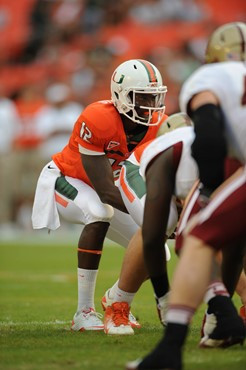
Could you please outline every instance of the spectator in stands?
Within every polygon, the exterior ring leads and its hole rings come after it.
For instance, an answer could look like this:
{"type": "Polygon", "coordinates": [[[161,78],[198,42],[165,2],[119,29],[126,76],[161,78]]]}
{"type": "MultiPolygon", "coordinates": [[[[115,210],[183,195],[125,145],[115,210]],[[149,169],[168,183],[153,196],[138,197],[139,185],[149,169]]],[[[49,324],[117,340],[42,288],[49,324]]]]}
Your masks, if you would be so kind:
{"type": "Polygon", "coordinates": [[[18,112],[20,116],[20,123],[21,123],[19,132],[15,139],[14,146],[15,161],[12,166],[12,170],[15,175],[14,188],[14,218],[20,226],[26,229],[30,229],[31,225],[30,218],[31,206],[34,194],[36,181],[39,174],[40,170],[44,164],[38,152],[39,145],[41,144],[41,138],[37,130],[37,126],[35,120],[38,113],[44,104],[42,92],[39,88],[39,86],[28,85],[21,89],[15,101],[18,112]]]}
{"type": "Polygon", "coordinates": [[[67,143],[72,131],[74,123],[83,109],[84,106],[73,100],[71,88],[66,83],[54,83],[47,88],[45,92],[45,96],[47,102],[38,113],[35,120],[38,134],[42,139],[42,143],[39,149],[41,158],[46,161],[53,155],[53,153],[61,151],[67,143]]]}
{"type": "Polygon", "coordinates": [[[13,153],[13,142],[15,137],[20,129],[20,118],[14,103],[10,99],[5,96],[3,87],[0,84],[0,166],[1,170],[0,183],[0,192],[1,196],[0,209],[0,224],[1,232],[8,228],[11,225],[13,213],[13,169],[12,171],[14,158],[13,153]]]}
{"type": "Polygon", "coordinates": [[[197,1],[191,0],[172,0],[172,2],[165,0],[159,0],[157,1],[147,1],[141,2],[135,6],[133,5],[130,11],[131,16],[138,21],[148,24],[155,24],[159,22],[174,20],[199,21],[205,17],[206,13],[204,8],[197,1]]]}

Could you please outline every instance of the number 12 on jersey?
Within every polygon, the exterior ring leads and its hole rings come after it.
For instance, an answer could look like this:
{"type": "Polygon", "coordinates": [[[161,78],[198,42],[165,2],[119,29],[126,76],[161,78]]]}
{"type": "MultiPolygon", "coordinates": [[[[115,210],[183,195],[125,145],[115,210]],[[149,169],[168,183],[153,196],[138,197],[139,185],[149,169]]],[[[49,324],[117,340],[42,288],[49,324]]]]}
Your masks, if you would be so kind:
{"type": "Polygon", "coordinates": [[[84,141],[89,142],[91,141],[89,140],[92,136],[92,133],[91,132],[86,125],[85,122],[82,122],[82,124],[80,132],[80,136],[84,141]]]}

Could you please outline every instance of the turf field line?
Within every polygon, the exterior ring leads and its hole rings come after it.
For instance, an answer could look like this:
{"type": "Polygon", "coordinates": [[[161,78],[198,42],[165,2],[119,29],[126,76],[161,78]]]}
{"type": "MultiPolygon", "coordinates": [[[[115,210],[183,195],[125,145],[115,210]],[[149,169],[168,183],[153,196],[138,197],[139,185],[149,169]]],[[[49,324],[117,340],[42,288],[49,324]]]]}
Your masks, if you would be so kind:
{"type": "Polygon", "coordinates": [[[48,322],[36,321],[21,322],[15,321],[0,321],[0,327],[17,326],[32,326],[34,325],[39,326],[58,325],[64,325],[71,324],[71,320],[69,321],[55,320],[53,321],[46,321],[48,322]]]}
{"type": "Polygon", "coordinates": [[[17,279],[18,277],[18,282],[23,281],[30,282],[28,281],[35,282],[49,282],[62,283],[66,283],[72,280],[72,282],[75,278],[74,279],[75,274],[47,274],[24,274],[20,276],[18,273],[12,273],[7,271],[5,272],[0,272],[0,278],[3,279],[7,279],[5,278],[12,279],[17,279]]]}

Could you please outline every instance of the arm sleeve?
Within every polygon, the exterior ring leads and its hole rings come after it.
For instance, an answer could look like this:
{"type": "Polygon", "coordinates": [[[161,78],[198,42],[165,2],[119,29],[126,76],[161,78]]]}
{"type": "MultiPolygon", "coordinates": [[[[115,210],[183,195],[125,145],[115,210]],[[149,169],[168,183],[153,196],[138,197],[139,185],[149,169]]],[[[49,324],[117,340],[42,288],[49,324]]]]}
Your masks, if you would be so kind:
{"type": "Polygon", "coordinates": [[[192,155],[196,161],[199,169],[199,176],[201,181],[205,187],[212,191],[216,189],[224,180],[224,165],[227,149],[224,128],[224,118],[220,107],[212,104],[206,104],[191,112],[190,114],[194,124],[195,134],[195,138],[192,145],[192,155]]]}

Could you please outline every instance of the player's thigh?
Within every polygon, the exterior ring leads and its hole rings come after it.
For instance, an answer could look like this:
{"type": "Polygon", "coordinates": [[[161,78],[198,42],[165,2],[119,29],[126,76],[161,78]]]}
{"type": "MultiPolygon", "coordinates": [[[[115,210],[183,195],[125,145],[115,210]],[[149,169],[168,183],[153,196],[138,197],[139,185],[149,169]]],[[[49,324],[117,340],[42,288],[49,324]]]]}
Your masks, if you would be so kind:
{"type": "Polygon", "coordinates": [[[216,192],[208,205],[190,220],[192,226],[188,233],[204,241],[204,243],[211,246],[216,249],[220,249],[230,245],[232,245],[246,236],[246,168],[240,170],[223,184],[216,192]]]}
{"type": "Polygon", "coordinates": [[[176,231],[175,247],[175,251],[178,255],[179,254],[183,244],[184,231],[188,222],[191,218],[193,216],[198,212],[200,211],[201,207],[200,203],[198,202],[199,194],[200,194],[199,187],[200,182],[196,182],[190,191],[187,197],[186,197],[184,205],[181,213],[179,219],[176,231]]]}
{"type": "Polygon", "coordinates": [[[129,242],[133,236],[139,228],[139,227],[135,222],[130,215],[122,212],[116,209],[114,209],[114,215],[111,221],[107,235],[107,237],[111,240],[124,247],[128,246],[129,242]]]}
{"type": "Polygon", "coordinates": [[[110,222],[113,216],[114,212],[113,208],[109,205],[102,203],[100,199],[95,190],[81,180],[73,178],[66,176],[62,176],[57,179],[56,184],[55,191],[55,195],[57,206],[59,213],[67,222],[86,225],[95,222],[110,222]]]}
{"type": "Polygon", "coordinates": [[[140,226],[141,226],[143,221],[144,207],[146,195],[145,195],[140,199],[137,197],[133,197],[135,198],[131,201],[129,201],[129,197],[128,199],[125,195],[126,194],[121,192],[122,197],[125,205],[132,219],[140,226]]]}

